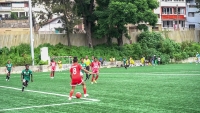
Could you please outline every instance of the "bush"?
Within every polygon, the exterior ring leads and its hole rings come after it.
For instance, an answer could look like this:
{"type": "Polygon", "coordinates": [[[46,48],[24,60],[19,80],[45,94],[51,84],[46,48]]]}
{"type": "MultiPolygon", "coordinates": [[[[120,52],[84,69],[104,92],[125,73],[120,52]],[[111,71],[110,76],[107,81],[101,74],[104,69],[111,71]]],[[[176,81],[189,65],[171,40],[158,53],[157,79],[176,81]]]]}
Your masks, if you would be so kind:
{"type": "MultiPolygon", "coordinates": [[[[115,44],[110,45],[104,44],[94,46],[94,49],[82,46],[80,47],[73,46],[69,47],[60,43],[54,46],[50,44],[47,43],[40,45],[36,48],[34,48],[35,60],[35,64],[43,65],[49,63],[41,61],[40,56],[40,48],[44,47],[48,47],[48,51],[51,58],[55,56],[77,56],[78,58],[85,57],[87,54],[90,59],[93,55],[99,58],[101,57],[107,59],[108,61],[110,57],[115,57],[117,61],[118,60],[122,60],[123,56],[127,58],[131,57],[135,60],[139,60],[142,56],[146,56],[146,60],[150,60],[150,59],[153,55],[160,56],[161,58],[162,64],[166,64],[170,62],[170,58],[174,58],[177,61],[191,57],[195,56],[196,52],[200,52],[200,44],[198,43],[188,42],[184,42],[180,44],[173,41],[169,39],[164,39],[161,35],[160,33],[142,32],[138,37],[138,43],[129,44],[125,44],[125,45],[120,47],[115,44]]],[[[31,64],[31,54],[30,45],[28,44],[22,44],[20,45],[15,47],[11,47],[10,49],[6,47],[1,48],[0,51],[0,66],[5,66],[8,60],[11,60],[14,65],[18,65],[20,66],[26,64],[26,63],[31,64]]],[[[68,63],[69,58],[58,58],[64,63],[68,63]]]]}
{"type": "Polygon", "coordinates": [[[18,18],[18,17],[17,14],[18,16],[17,12],[11,12],[11,19],[17,20],[18,18]]]}

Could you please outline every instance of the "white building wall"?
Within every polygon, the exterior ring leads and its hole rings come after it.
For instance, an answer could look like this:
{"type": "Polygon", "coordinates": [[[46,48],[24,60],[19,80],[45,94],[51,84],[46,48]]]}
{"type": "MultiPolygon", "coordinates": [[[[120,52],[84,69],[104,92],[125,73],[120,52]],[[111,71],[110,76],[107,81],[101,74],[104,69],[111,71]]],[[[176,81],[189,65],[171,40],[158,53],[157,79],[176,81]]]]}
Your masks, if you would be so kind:
{"type": "Polygon", "coordinates": [[[62,28],[62,24],[64,23],[56,23],[61,19],[57,19],[43,26],[39,29],[39,32],[55,32],[55,28],[62,28]]]}

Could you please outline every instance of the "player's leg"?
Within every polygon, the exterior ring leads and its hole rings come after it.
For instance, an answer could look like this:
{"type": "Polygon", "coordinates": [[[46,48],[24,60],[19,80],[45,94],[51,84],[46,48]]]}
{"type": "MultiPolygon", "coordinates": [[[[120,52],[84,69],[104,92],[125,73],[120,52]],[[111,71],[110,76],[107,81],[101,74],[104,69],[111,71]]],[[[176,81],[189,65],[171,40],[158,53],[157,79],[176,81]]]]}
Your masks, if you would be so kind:
{"type": "Polygon", "coordinates": [[[8,73],[8,80],[9,82],[11,70],[9,70],[8,73]]]}
{"type": "Polygon", "coordinates": [[[73,95],[75,89],[75,85],[73,85],[71,91],[70,89],[69,100],[73,99],[72,98],[72,94],[73,95]]]}
{"type": "Polygon", "coordinates": [[[84,95],[84,97],[88,97],[90,95],[87,94],[87,90],[86,85],[83,81],[82,83],[84,95]]]}
{"type": "Polygon", "coordinates": [[[28,86],[28,81],[24,79],[23,78],[22,89],[22,93],[24,90],[24,88],[28,86]]]}
{"type": "Polygon", "coordinates": [[[50,73],[50,78],[52,78],[52,69],[50,73]]]}
{"type": "Polygon", "coordinates": [[[96,75],[94,82],[96,83],[98,82],[96,82],[99,76],[99,72],[97,72],[96,75]]]}
{"type": "Polygon", "coordinates": [[[52,77],[54,78],[55,73],[55,69],[53,72],[52,70],[52,77]]]}
{"type": "MultiPolygon", "coordinates": [[[[86,73],[86,77],[85,81],[88,80],[89,80],[89,75],[90,74],[86,73]]],[[[86,69],[88,72],[90,67],[88,65],[87,67],[86,65],[86,69]]]]}

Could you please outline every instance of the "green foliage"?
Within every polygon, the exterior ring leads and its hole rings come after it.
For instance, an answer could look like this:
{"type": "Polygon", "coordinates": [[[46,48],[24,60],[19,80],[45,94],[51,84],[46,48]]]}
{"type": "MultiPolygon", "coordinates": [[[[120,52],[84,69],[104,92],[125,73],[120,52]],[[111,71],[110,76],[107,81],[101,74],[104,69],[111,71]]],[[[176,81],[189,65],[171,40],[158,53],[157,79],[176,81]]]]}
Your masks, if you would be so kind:
{"type": "Polygon", "coordinates": [[[11,19],[17,20],[18,19],[17,12],[11,12],[11,19]]]}
{"type": "Polygon", "coordinates": [[[45,61],[40,60],[38,64],[41,65],[48,65],[48,61],[49,60],[45,61]]]}

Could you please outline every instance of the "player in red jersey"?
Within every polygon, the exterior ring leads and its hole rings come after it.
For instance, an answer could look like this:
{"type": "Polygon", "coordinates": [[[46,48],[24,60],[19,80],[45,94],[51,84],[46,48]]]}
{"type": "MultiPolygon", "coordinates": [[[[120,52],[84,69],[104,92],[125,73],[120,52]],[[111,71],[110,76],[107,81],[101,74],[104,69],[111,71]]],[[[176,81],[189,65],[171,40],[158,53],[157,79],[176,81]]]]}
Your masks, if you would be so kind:
{"type": "Polygon", "coordinates": [[[92,82],[97,83],[96,81],[98,78],[99,77],[99,73],[100,63],[96,57],[95,57],[93,62],[92,62],[90,66],[91,66],[93,74],[92,75],[91,84],[92,84],[94,83],[92,82]],[[96,73],[96,78],[95,76],[96,73]]]}
{"type": "Polygon", "coordinates": [[[70,69],[71,84],[72,88],[69,95],[69,100],[73,99],[72,98],[72,96],[74,92],[76,85],[82,85],[83,87],[84,97],[90,96],[87,94],[86,88],[86,85],[80,73],[81,71],[82,70],[86,72],[87,73],[91,73],[92,75],[92,73],[83,68],[79,63],[78,65],[78,58],[76,57],[73,58],[73,63],[70,69]]]}
{"type": "Polygon", "coordinates": [[[50,77],[53,78],[54,78],[55,73],[56,69],[56,61],[55,63],[54,59],[52,59],[50,65],[49,67],[48,65],[48,69],[51,65],[51,70],[50,77]]]}

